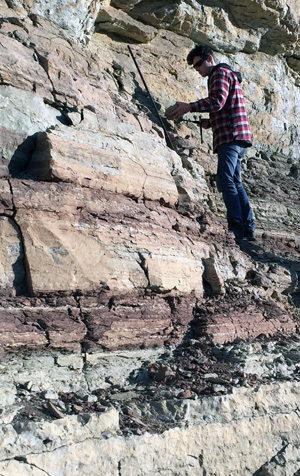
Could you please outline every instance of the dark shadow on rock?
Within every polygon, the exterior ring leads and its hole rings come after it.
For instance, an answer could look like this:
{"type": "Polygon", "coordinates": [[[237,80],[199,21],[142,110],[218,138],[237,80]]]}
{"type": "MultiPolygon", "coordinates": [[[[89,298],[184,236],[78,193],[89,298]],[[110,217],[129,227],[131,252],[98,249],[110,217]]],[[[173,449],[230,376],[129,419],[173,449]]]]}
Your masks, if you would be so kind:
{"type": "MultiPolygon", "coordinates": [[[[147,91],[141,87],[136,77],[136,73],[132,72],[133,81],[135,85],[135,90],[133,95],[133,99],[138,103],[141,109],[148,114],[149,119],[160,127],[162,127],[160,121],[147,91]]],[[[169,123],[164,117],[160,115],[162,121],[167,131],[171,133],[171,128],[169,123]]],[[[152,96],[153,101],[158,112],[159,113],[161,106],[157,101],[156,102],[152,96]]]]}
{"type": "Polygon", "coordinates": [[[263,242],[261,245],[254,242],[243,241],[239,243],[239,246],[242,251],[250,256],[251,259],[257,262],[264,263],[269,263],[272,265],[279,266],[286,269],[290,274],[291,272],[292,281],[290,286],[282,292],[285,295],[289,295],[292,302],[295,307],[300,307],[300,258],[299,260],[281,256],[273,252],[266,250],[263,242]]]}
{"type": "Polygon", "coordinates": [[[110,39],[115,42],[127,44],[138,45],[143,44],[141,42],[128,37],[129,36],[119,34],[115,32],[114,33],[107,30],[103,29],[103,26],[101,22],[96,22],[94,26],[95,28],[94,33],[99,33],[103,35],[104,34],[110,39]]]}
{"type": "MultiPolygon", "coordinates": [[[[8,165],[8,169],[9,173],[12,178],[24,178],[26,175],[27,169],[33,154],[36,151],[38,134],[45,132],[51,131],[51,129],[55,129],[55,126],[51,126],[45,131],[38,131],[33,134],[28,136],[17,148],[13,154],[10,161],[8,165]]],[[[71,120],[68,115],[68,113],[73,112],[79,112],[77,107],[67,108],[65,107],[60,109],[60,115],[56,116],[57,121],[66,126],[72,126],[73,124],[71,120]]]]}
{"type": "Polygon", "coordinates": [[[72,122],[68,116],[68,111],[63,110],[60,116],[56,116],[56,119],[62,124],[66,126],[71,126],[72,124],[72,122]]]}
{"type": "MultiPolygon", "coordinates": [[[[288,462],[285,454],[286,450],[289,445],[287,442],[280,451],[270,459],[270,461],[261,466],[253,475],[254,476],[270,476],[273,474],[277,473],[276,468],[279,468],[279,473],[283,474],[281,471],[285,466],[287,471],[288,470],[287,466],[288,462]]],[[[298,472],[297,470],[297,472],[292,476],[297,476],[298,472]]],[[[299,445],[295,445],[296,449],[299,445]]]]}
{"type": "Polygon", "coordinates": [[[36,148],[38,132],[37,132],[27,137],[27,138],[18,146],[11,159],[8,166],[9,173],[11,177],[15,178],[19,178],[23,177],[24,173],[25,173],[32,156],[36,148]]]}
{"type": "Polygon", "coordinates": [[[77,106],[70,107],[64,106],[57,106],[61,114],[58,116],[56,116],[56,119],[62,124],[66,126],[71,126],[74,124],[73,123],[69,116],[69,113],[76,113],[81,114],[81,112],[77,106]]]}
{"type": "Polygon", "coordinates": [[[15,290],[17,296],[29,296],[29,292],[27,282],[27,277],[25,257],[23,241],[20,229],[18,225],[13,221],[11,221],[12,226],[16,230],[19,241],[20,242],[11,249],[11,254],[15,255],[16,259],[12,265],[12,269],[14,274],[13,287],[15,290]]]}

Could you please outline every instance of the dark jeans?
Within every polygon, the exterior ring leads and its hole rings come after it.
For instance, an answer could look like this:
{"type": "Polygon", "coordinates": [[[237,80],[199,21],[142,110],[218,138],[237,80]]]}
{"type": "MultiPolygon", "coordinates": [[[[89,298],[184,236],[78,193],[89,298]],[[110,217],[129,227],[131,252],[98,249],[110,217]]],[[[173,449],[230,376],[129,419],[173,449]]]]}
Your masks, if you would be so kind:
{"type": "Polygon", "coordinates": [[[227,209],[227,218],[229,227],[240,226],[244,228],[244,230],[254,230],[255,225],[249,200],[246,192],[240,178],[241,166],[241,160],[247,149],[238,141],[232,141],[232,142],[221,144],[218,148],[218,163],[217,180],[218,190],[222,193],[224,202],[227,209]]]}

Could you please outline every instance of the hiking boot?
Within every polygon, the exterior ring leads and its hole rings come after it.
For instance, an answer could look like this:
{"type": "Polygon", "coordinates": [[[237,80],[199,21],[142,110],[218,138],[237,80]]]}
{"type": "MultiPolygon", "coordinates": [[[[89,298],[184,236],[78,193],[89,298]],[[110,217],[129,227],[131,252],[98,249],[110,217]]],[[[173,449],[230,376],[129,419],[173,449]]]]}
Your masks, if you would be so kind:
{"type": "Polygon", "coordinates": [[[243,227],[238,224],[231,224],[229,227],[229,231],[231,231],[234,235],[236,240],[242,240],[244,237],[244,232],[243,227]]]}
{"type": "Polygon", "coordinates": [[[249,241],[256,241],[255,234],[254,236],[254,231],[251,229],[246,229],[244,232],[244,238],[249,241]]]}

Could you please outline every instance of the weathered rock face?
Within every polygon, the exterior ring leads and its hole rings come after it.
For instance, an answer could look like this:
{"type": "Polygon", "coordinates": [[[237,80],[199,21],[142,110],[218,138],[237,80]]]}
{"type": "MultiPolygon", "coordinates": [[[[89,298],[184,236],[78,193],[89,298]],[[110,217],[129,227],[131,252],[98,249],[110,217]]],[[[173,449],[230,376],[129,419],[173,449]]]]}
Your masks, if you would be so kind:
{"type": "Polygon", "coordinates": [[[101,1],[95,0],[69,1],[47,1],[17,0],[9,0],[6,2],[3,0],[1,2],[6,11],[7,6],[22,15],[31,15],[32,20],[33,22],[37,21],[36,15],[38,15],[54,22],[61,28],[61,31],[71,38],[85,42],[93,30],[95,19],[101,6],[101,1]]]}
{"type": "Polygon", "coordinates": [[[275,475],[298,475],[299,465],[298,395],[299,365],[299,162],[300,65],[299,28],[300,9],[296,0],[173,1],[123,0],[52,2],[37,0],[0,0],[0,151],[0,322],[1,444],[0,473],[4,475],[133,475],[275,475]],[[245,180],[257,223],[257,242],[237,245],[226,230],[224,207],[215,185],[216,158],[212,151],[210,131],[203,131],[204,144],[196,126],[163,121],[175,148],[167,147],[163,130],[126,46],[129,41],[161,115],[175,100],[192,101],[206,94],[206,82],[187,67],[185,57],[195,42],[213,45],[217,61],[226,61],[241,71],[254,142],[244,161],[245,180]]]}
{"type": "Polygon", "coordinates": [[[114,475],[118,470],[120,474],[129,475],[135,473],[142,475],[155,474],[171,474],[195,476],[201,474],[235,474],[240,476],[258,474],[277,474],[284,464],[286,474],[293,475],[299,466],[299,452],[297,446],[299,439],[299,418],[298,413],[299,385],[278,385],[266,386],[255,392],[247,390],[236,392],[226,397],[202,398],[197,402],[180,400],[162,405],[156,402],[146,407],[143,414],[139,414],[139,419],[153,418],[159,413],[167,419],[176,413],[178,419],[173,423],[184,422],[184,427],[170,429],[161,436],[147,433],[142,436],[121,437],[117,411],[113,408],[102,414],[71,416],[52,422],[47,421],[27,424],[18,421],[13,425],[7,425],[1,436],[2,441],[6,443],[1,452],[1,474],[12,474],[17,471],[24,475],[57,474],[68,474],[114,475]],[[243,458],[227,458],[233,447],[237,453],[242,452],[243,458]],[[23,458],[25,442],[28,456],[23,458]],[[266,468],[273,472],[266,473],[266,468]]]}

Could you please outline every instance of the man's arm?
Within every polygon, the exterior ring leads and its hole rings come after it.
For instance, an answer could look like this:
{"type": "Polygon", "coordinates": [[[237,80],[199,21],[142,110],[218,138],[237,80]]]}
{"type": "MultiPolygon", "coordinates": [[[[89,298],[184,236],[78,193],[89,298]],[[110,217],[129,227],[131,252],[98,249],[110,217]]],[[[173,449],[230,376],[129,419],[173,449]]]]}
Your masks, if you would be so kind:
{"type": "Polygon", "coordinates": [[[199,100],[195,102],[190,103],[191,107],[191,112],[216,112],[221,110],[224,106],[226,102],[229,92],[230,86],[230,82],[228,74],[222,69],[219,69],[215,71],[210,79],[210,92],[208,97],[199,100]]]}
{"type": "Polygon", "coordinates": [[[192,103],[176,102],[178,106],[170,116],[170,119],[175,120],[179,119],[185,114],[189,112],[215,112],[221,110],[224,106],[226,102],[229,92],[230,86],[230,81],[227,73],[222,69],[217,69],[213,74],[210,80],[210,93],[208,97],[204,98],[192,103]]]}
{"type": "Polygon", "coordinates": [[[191,111],[191,104],[189,103],[181,102],[177,101],[176,104],[177,108],[168,116],[169,119],[174,120],[180,119],[182,116],[191,111]]]}

